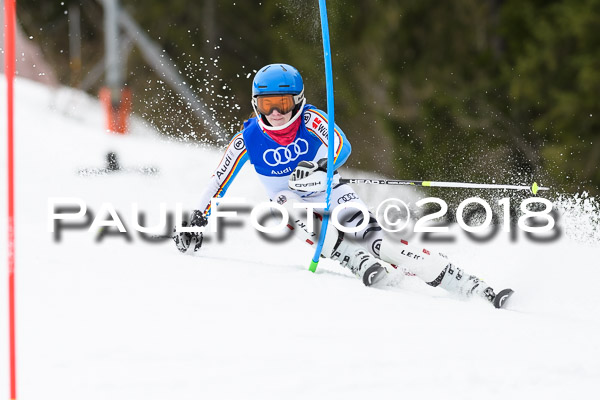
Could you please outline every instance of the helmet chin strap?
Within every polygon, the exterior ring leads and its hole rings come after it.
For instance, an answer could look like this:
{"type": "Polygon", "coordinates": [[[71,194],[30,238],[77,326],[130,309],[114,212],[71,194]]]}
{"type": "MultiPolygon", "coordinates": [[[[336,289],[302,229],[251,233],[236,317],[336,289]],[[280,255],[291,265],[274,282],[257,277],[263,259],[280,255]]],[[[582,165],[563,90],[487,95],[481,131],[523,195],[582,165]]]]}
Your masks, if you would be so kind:
{"type": "Polygon", "coordinates": [[[259,125],[262,129],[267,129],[271,131],[275,131],[284,130],[296,121],[302,114],[301,110],[302,110],[306,102],[306,98],[304,98],[298,110],[294,116],[285,124],[281,126],[276,127],[269,125],[265,124],[262,118],[263,116],[258,111],[253,101],[252,105],[255,112],[259,117],[258,119],[259,125]]]}

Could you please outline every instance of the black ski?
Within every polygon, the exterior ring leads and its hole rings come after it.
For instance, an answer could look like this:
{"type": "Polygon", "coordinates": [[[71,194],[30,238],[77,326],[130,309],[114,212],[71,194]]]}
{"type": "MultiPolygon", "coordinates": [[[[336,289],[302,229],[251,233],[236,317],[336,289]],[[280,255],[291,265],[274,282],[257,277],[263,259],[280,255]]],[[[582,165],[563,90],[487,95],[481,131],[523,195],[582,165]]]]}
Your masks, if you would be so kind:
{"type": "Polygon", "coordinates": [[[497,293],[493,301],[493,304],[495,308],[503,308],[506,303],[506,302],[514,292],[512,289],[504,289],[497,293]]]}

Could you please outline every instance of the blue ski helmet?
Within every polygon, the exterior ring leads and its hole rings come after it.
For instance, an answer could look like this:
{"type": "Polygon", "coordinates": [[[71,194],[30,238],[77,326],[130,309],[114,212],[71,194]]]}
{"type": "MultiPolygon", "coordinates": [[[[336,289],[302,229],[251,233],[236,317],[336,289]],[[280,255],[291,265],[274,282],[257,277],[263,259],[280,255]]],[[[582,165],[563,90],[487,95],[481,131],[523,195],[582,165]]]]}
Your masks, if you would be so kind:
{"type": "Polygon", "coordinates": [[[260,69],[256,74],[253,81],[252,90],[252,103],[256,108],[256,97],[266,95],[276,95],[289,94],[293,95],[295,105],[301,104],[304,99],[304,87],[302,78],[297,69],[290,65],[286,64],[270,64],[260,69]]]}

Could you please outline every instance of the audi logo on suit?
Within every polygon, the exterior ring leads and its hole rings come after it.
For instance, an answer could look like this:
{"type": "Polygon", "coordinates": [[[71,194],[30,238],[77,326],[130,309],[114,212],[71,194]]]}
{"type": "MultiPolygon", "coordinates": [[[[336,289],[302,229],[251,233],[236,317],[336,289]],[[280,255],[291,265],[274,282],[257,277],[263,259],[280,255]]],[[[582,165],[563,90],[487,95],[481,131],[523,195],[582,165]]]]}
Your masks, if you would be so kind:
{"type": "Polygon", "coordinates": [[[301,138],[299,138],[289,145],[267,150],[263,153],[263,161],[268,165],[272,167],[283,164],[286,164],[299,158],[298,157],[307,153],[309,149],[309,145],[307,141],[301,138]]]}

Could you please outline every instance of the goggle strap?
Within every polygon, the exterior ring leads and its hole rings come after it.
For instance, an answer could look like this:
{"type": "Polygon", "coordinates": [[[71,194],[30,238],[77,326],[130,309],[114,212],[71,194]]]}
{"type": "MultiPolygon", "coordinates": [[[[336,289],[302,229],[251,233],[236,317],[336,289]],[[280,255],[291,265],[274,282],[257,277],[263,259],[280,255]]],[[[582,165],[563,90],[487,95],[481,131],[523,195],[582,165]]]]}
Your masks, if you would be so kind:
{"type": "MultiPolygon", "coordinates": [[[[295,106],[302,102],[304,99],[304,89],[297,95],[293,95],[294,105],[295,106]]],[[[257,96],[256,96],[252,98],[251,102],[255,111],[257,111],[258,105],[257,96]]]]}
{"type": "Polygon", "coordinates": [[[294,101],[294,105],[299,105],[297,104],[301,103],[304,98],[304,88],[298,95],[294,95],[293,98],[294,101]]]}

